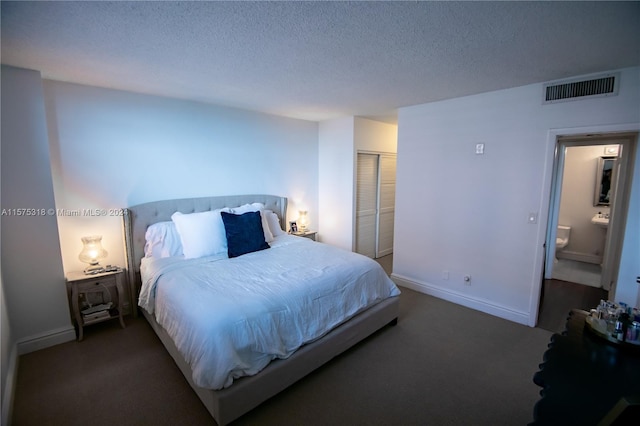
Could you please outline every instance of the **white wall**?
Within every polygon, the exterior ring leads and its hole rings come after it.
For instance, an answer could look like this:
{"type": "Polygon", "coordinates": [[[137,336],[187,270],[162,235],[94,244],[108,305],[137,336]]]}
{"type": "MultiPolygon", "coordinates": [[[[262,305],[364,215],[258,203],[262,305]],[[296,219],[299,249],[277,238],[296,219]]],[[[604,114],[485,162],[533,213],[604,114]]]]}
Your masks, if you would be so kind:
{"type": "Polygon", "coordinates": [[[382,153],[397,153],[397,125],[376,121],[359,117],[355,117],[354,125],[354,143],[356,151],[368,151],[382,153]]]}
{"type": "Polygon", "coordinates": [[[397,126],[392,124],[380,122],[359,117],[344,117],[321,122],[319,126],[319,186],[320,208],[319,240],[349,250],[355,250],[355,194],[356,154],[359,150],[366,151],[395,153],[397,149],[397,126]]]}
{"type": "Polygon", "coordinates": [[[345,117],[332,120],[323,121],[319,125],[319,178],[318,182],[319,194],[319,240],[352,251],[353,220],[354,178],[355,165],[354,142],[354,117],[345,117]]]}
{"type": "MultiPolygon", "coordinates": [[[[515,321],[535,325],[542,269],[542,261],[550,192],[550,180],[555,140],[547,138],[552,129],[570,129],[567,133],[579,133],[582,128],[628,123],[627,128],[638,128],[640,113],[639,68],[622,69],[619,96],[542,105],[542,83],[533,85],[399,109],[398,165],[393,276],[400,284],[515,321]],[[476,143],[485,143],[485,155],[475,155],[476,143]],[[536,225],[528,222],[530,212],[539,215],[536,225]],[[471,285],[465,285],[462,277],[471,274],[471,285]]],[[[638,247],[628,247],[626,238],[620,271],[629,269],[638,274],[638,247]]],[[[637,208],[628,215],[627,232],[638,229],[638,168],[637,164],[631,206],[637,208]]],[[[624,301],[635,304],[638,286],[634,283],[624,301]]],[[[619,290],[630,285],[619,281],[619,290]]]]}
{"type": "Polygon", "coordinates": [[[39,72],[2,66],[2,193],[2,239],[1,243],[2,281],[9,322],[11,335],[17,343],[19,354],[76,338],[71,324],[67,300],[56,217],[48,211],[55,207],[47,135],[41,78],[39,72]],[[28,209],[33,215],[17,216],[12,213],[13,209],[28,209]]]}
{"type": "Polygon", "coordinates": [[[0,350],[1,354],[0,365],[1,372],[0,391],[0,424],[9,424],[10,415],[13,398],[13,391],[17,369],[17,359],[18,359],[16,342],[11,333],[10,321],[8,316],[4,293],[4,289],[2,283],[2,275],[0,272],[0,323],[1,335],[0,350]]]}
{"type": "MultiPolygon", "coordinates": [[[[318,123],[192,102],[45,80],[44,84],[56,205],[59,210],[78,211],[85,209],[115,209],[155,200],[217,195],[264,193],[289,197],[289,219],[295,219],[301,207],[308,208],[311,224],[317,219],[318,203],[318,123]]],[[[124,265],[121,218],[116,216],[96,217],[59,215],[58,219],[65,272],[85,267],[77,258],[82,246],[80,238],[85,235],[100,234],[109,256],[104,263],[124,265]]]]}

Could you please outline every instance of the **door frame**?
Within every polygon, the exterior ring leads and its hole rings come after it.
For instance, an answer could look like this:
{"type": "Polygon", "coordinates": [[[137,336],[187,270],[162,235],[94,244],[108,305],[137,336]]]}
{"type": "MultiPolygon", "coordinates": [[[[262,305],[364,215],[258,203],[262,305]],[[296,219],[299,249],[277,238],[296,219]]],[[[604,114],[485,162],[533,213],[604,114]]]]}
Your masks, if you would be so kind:
{"type": "Polygon", "coordinates": [[[547,228],[546,249],[545,279],[551,278],[550,274],[555,257],[555,241],[559,217],[564,175],[566,149],[573,147],[591,147],[616,145],[620,147],[614,167],[613,176],[615,191],[615,195],[610,206],[610,217],[602,260],[601,286],[613,296],[616,278],[619,267],[619,255],[622,249],[622,237],[625,228],[629,194],[627,190],[628,183],[633,178],[629,173],[629,164],[633,159],[632,145],[635,135],[629,132],[615,132],[583,135],[558,136],[552,182],[551,202],[549,208],[549,219],[547,228]]]}
{"type": "MultiPolygon", "coordinates": [[[[533,280],[531,287],[528,326],[535,327],[537,323],[540,305],[541,292],[543,288],[547,237],[552,217],[550,208],[552,199],[557,196],[557,189],[553,187],[556,170],[557,141],[560,136],[567,137],[583,135],[622,133],[640,133],[640,123],[625,123],[625,124],[549,129],[547,133],[547,137],[543,181],[540,202],[540,212],[547,212],[547,215],[540,215],[542,219],[539,223],[539,228],[537,233],[533,280]]],[[[627,173],[632,174],[638,139],[629,148],[630,167],[627,173]]],[[[628,209],[628,197],[625,206],[627,207],[619,214],[624,214],[624,223],[626,223],[626,217],[628,209]]],[[[627,190],[629,194],[632,182],[628,181],[627,190]]],[[[557,216],[554,221],[557,225],[557,216]]],[[[619,271],[615,270],[616,277],[619,271]]],[[[552,231],[554,236],[556,231],[552,231]]]]}

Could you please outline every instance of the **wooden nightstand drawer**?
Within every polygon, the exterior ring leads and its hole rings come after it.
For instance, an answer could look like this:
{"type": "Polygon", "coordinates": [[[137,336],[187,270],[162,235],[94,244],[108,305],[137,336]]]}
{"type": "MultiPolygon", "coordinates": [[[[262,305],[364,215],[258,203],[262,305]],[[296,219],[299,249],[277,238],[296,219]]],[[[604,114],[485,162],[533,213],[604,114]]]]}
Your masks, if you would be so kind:
{"type": "Polygon", "coordinates": [[[116,281],[115,277],[105,277],[89,280],[80,281],[77,285],[79,293],[92,292],[99,292],[103,291],[104,287],[112,287],[116,286],[116,281]]]}

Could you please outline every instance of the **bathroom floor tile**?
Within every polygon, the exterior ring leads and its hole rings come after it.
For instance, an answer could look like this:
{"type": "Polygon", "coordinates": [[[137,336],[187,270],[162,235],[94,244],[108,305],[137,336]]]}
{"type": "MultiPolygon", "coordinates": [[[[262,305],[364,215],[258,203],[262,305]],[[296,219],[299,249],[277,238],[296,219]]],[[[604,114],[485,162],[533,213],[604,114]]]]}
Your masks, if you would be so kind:
{"type": "Polygon", "coordinates": [[[601,274],[601,269],[600,265],[565,259],[559,259],[557,263],[555,263],[552,273],[552,278],[554,279],[582,284],[598,288],[600,288],[601,274]]]}

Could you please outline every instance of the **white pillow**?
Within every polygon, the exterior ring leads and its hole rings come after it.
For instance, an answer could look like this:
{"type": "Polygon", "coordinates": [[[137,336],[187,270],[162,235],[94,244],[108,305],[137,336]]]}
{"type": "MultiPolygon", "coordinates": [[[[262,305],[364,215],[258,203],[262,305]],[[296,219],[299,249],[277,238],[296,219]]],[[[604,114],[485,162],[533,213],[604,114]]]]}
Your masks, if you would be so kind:
{"type": "Polygon", "coordinates": [[[210,211],[187,214],[183,214],[179,212],[174,213],[171,217],[177,228],[183,248],[184,258],[197,258],[222,253],[227,251],[227,244],[225,230],[220,213],[222,211],[230,212],[227,208],[210,211]]]}
{"type": "Polygon", "coordinates": [[[269,243],[273,241],[274,237],[269,227],[266,216],[263,212],[265,207],[263,203],[253,203],[251,204],[246,204],[236,208],[232,208],[231,212],[238,215],[243,213],[259,211],[261,215],[261,221],[266,242],[269,243]]]}
{"type": "Polygon", "coordinates": [[[278,216],[274,212],[270,210],[264,210],[263,213],[266,217],[268,224],[270,230],[274,237],[276,237],[287,234],[282,230],[278,216]]]}
{"type": "Polygon", "coordinates": [[[153,224],[147,228],[145,235],[146,242],[144,249],[145,257],[162,258],[176,256],[181,256],[183,252],[181,240],[174,222],[170,221],[164,221],[153,224]]]}

